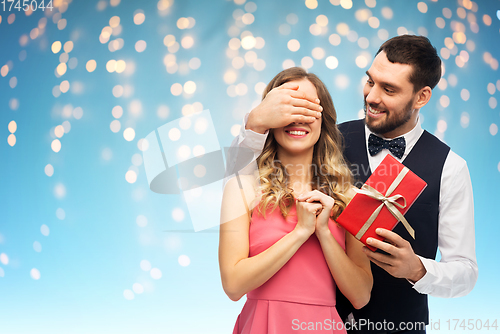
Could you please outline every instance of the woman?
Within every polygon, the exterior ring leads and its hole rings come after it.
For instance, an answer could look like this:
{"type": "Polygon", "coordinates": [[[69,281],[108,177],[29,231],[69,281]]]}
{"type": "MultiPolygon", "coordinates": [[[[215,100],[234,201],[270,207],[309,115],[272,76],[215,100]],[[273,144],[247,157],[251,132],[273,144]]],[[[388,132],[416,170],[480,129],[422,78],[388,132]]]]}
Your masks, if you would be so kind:
{"type": "Polygon", "coordinates": [[[264,99],[269,92],[288,82],[299,84],[299,90],[319,99],[323,108],[322,117],[311,123],[293,123],[284,127],[271,130],[262,153],[257,160],[259,169],[257,177],[249,176],[239,176],[229,181],[224,190],[221,217],[219,259],[222,283],[225,293],[235,302],[247,293],[247,300],[232,332],[240,334],[295,333],[299,330],[312,330],[316,333],[346,332],[335,308],[335,284],[357,309],[369,302],[372,280],[369,261],[362,251],[362,244],[334,222],[353,195],[349,170],[343,158],[341,148],[341,136],[336,125],[336,113],[327,88],[315,75],[296,67],[282,71],[268,85],[263,95],[264,99]]]}

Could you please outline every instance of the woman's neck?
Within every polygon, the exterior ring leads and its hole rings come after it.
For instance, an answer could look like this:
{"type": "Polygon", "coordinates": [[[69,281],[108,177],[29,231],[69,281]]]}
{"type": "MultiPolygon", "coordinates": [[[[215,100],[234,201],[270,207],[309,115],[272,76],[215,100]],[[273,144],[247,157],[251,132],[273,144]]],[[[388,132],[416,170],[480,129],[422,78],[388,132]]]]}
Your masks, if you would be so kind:
{"type": "Polygon", "coordinates": [[[311,182],[312,178],[311,171],[311,167],[313,154],[313,150],[298,154],[291,154],[283,150],[278,149],[278,153],[277,155],[278,159],[285,168],[285,171],[288,177],[290,187],[294,190],[294,195],[297,196],[308,191],[312,191],[311,182]]]}

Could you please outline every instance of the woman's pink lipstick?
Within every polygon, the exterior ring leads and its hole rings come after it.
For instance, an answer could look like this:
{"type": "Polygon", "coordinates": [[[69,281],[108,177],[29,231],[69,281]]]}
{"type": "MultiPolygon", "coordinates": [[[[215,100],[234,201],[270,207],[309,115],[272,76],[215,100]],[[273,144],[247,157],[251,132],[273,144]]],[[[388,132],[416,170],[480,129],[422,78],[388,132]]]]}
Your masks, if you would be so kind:
{"type": "Polygon", "coordinates": [[[301,128],[287,128],[285,131],[287,134],[288,135],[294,138],[302,138],[306,136],[310,132],[306,130],[301,128]]]}

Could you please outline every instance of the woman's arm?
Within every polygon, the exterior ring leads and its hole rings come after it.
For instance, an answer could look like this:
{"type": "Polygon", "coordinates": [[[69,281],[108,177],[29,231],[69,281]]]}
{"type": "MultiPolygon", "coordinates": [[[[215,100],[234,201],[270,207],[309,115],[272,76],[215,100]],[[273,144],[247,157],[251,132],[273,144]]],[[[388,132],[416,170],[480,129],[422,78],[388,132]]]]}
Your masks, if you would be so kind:
{"type": "Polygon", "coordinates": [[[317,231],[316,234],[320,242],[323,252],[331,273],[337,285],[341,291],[356,309],[360,309],[369,302],[373,283],[373,278],[371,272],[370,261],[362,251],[363,244],[348,232],[346,230],[346,251],[344,251],[328,229],[317,231]]]}
{"type": "MultiPolygon", "coordinates": [[[[295,229],[286,235],[269,248],[256,256],[249,257],[249,218],[244,207],[245,203],[241,199],[241,191],[236,178],[229,181],[225,187],[222,202],[221,221],[226,223],[221,224],[220,229],[219,254],[219,263],[223,288],[231,300],[236,301],[248,292],[260,286],[273,276],[278,270],[282,268],[314,231],[315,225],[315,212],[322,207],[318,204],[306,203],[297,208],[299,222],[295,229]],[[238,216],[240,212],[246,213],[238,216]]],[[[245,197],[254,199],[255,195],[251,182],[248,182],[248,178],[240,177],[245,197]]]]}
{"type": "Polygon", "coordinates": [[[328,227],[329,216],[334,204],[334,199],[316,190],[307,194],[301,195],[300,200],[311,202],[322,202],[323,210],[317,219],[317,223],[315,232],[321,245],[323,252],[331,273],[336,283],[340,290],[349,300],[354,307],[358,309],[366,305],[370,298],[371,291],[373,284],[373,278],[371,272],[370,262],[367,256],[362,251],[363,244],[359,241],[347,231],[345,240],[346,246],[346,251],[341,247],[331,233],[328,227]]]}

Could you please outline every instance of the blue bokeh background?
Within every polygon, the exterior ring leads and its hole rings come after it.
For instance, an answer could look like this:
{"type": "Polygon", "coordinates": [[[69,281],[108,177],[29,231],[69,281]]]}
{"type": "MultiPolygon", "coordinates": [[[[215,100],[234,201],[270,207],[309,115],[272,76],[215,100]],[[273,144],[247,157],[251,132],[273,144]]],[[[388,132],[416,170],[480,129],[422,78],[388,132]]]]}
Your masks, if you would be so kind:
{"type": "MultiPolygon", "coordinates": [[[[105,1],[57,0],[53,12],[39,9],[27,15],[21,10],[0,7],[0,305],[0,333],[230,333],[244,301],[231,302],[221,289],[217,258],[218,236],[216,228],[195,233],[182,195],[160,195],[150,191],[142,162],[141,139],[157,128],[196,110],[209,109],[221,148],[230,145],[245,113],[258,103],[263,86],[285,66],[302,65],[322,79],[331,91],[340,121],[358,118],[362,107],[362,87],[366,71],[381,42],[402,33],[426,34],[443,57],[445,73],[429,104],[421,112],[424,128],[440,137],[468,162],[475,194],[476,247],[480,273],[476,287],[468,296],[457,299],[430,298],[432,333],[465,333],[452,319],[497,322],[500,305],[497,237],[500,233],[498,212],[500,177],[499,122],[500,77],[497,64],[500,57],[500,1],[435,1],[341,0],[274,1],[216,0],[105,1]],[[301,48],[292,52],[290,40],[298,40],[301,48]],[[124,60],[118,66],[109,60],[124,60]],[[90,60],[97,62],[93,71],[90,60]]],[[[208,213],[206,219],[219,220],[208,213]]]]}

